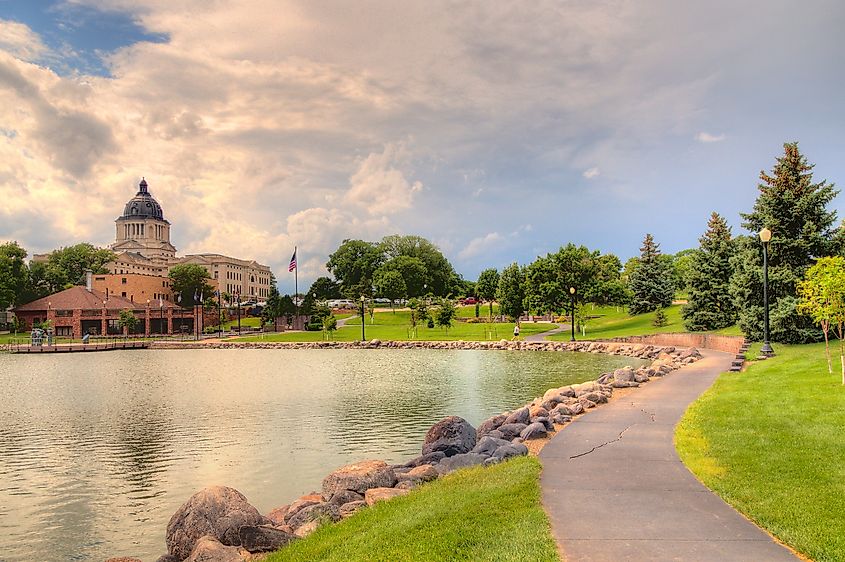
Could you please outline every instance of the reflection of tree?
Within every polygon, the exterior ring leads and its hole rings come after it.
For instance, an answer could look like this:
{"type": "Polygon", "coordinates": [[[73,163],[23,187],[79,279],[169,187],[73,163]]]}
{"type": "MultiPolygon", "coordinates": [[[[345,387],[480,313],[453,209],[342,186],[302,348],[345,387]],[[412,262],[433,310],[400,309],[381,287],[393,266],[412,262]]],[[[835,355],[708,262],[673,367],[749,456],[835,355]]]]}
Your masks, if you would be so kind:
{"type": "Polygon", "coordinates": [[[152,403],[146,399],[138,402],[126,404],[126,408],[116,413],[115,426],[115,454],[111,468],[116,476],[124,480],[128,486],[127,493],[131,496],[144,494],[160,483],[159,475],[169,464],[173,456],[170,413],[167,405],[152,403]]]}

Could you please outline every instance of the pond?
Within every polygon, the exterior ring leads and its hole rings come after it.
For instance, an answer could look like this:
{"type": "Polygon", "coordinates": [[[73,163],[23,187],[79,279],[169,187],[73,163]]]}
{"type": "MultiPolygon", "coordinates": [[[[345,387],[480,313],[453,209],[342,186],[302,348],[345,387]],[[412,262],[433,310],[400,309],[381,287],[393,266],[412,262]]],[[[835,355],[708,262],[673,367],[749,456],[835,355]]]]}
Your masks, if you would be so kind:
{"type": "Polygon", "coordinates": [[[320,487],[321,479],[336,467],[369,457],[399,463],[420,454],[423,437],[430,425],[447,415],[460,415],[476,425],[485,418],[526,403],[549,388],[596,378],[599,373],[625,365],[640,366],[641,360],[614,356],[554,352],[411,350],[208,350],[117,351],[87,354],[0,355],[0,561],[102,560],[110,556],[129,555],[152,561],[165,552],[164,534],[169,517],[193,492],[210,485],[228,485],[241,491],[263,513],[320,487]]]}

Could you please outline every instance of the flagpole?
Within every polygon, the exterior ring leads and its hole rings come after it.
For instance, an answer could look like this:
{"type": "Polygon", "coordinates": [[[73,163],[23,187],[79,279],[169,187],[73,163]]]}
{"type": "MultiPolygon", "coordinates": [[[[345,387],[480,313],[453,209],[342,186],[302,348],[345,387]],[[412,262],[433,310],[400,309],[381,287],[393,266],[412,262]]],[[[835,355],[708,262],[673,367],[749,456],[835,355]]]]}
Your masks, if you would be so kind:
{"type": "Polygon", "coordinates": [[[297,323],[299,323],[300,319],[299,311],[298,288],[298,262],[297,247],[295,246],[294,256],[296,260],[294,271],[295,273],[295,293],[294,297],[296,305],[296,309],[297,323]]]}

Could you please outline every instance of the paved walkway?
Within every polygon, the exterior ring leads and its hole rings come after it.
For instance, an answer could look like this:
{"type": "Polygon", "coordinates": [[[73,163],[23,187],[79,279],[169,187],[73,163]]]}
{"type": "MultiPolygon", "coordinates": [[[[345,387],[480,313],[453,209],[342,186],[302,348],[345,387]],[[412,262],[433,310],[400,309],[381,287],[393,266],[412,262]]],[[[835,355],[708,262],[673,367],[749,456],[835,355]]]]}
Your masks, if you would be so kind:
{"type": "Polygon", "coordinates": [[[542,450],[540,456],[543,467],[541,482],[543,502],[552,524],[552,530],[567,562],[590,561],[760,561],[773,562],[798,560],[790,551],[778,544],[696,480],[680,461],[673,444],[674,427],[690,403],[709,387],[718,375],[730,367],[731,355],[702,349],[704,358],[661,379],[654,380],[629,394],[578,418],[553,438],[542,450]]]}
{"type": "Polygon", "coordinates": [[[556,328],[540,333],[525,336],[525,341],[545,341],[546,336],[570,330],[570,324],[549,324],[557,326],[556,328]]]}

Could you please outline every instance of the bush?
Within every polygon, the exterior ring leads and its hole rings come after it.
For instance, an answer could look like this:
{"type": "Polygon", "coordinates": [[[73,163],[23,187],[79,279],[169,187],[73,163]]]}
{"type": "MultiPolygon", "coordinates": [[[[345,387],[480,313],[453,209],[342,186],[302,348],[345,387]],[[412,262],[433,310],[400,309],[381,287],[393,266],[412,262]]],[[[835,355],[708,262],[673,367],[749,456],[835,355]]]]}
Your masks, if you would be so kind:
{"type": "Polygon", "coordinates": [[[323,327],[322,322],[311,322],[305,326],[306,331],[322,331],[323,327]]]}

